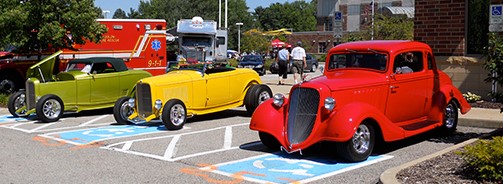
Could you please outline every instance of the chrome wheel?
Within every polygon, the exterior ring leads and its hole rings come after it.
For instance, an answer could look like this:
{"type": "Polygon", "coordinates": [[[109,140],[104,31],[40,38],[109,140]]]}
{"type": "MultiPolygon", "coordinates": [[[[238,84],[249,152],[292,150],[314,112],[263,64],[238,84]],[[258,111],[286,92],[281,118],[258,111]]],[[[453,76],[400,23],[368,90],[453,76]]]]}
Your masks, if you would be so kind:
{"type": "Polygon", "coordinates": [[[362,124],[360,125],[359,125],[355,133],[352,138],[353,146],[354,150],[359,154],[362,154],[366,152],[369,148],[369,146],[371,142],[371,133],[369,129],[366,125],[362,124]]]}
{"type": "Polygon", "coordinates": [[[445,111],[445,127],[449,129],[453,128],[455,126],[457,118],[457,108],[452,104],[454,103],[450,103],[446,106],[445,111]]]}
{"type": "Polygon", "coordinates": [[[131,107],[131,106],[128,105],[127,100],[124,104],[123,102],[120,108],[120,115],[122,119],[127,120],[130,115],[133,114],[134,111],[133,110],[131,107]]]}
{"type": "Polygon", "coordinates": [[[172,106],[170,110],[170,120],[173,125],[178,126],[182,125],[185,121],[186,117],[185,116],[185,108],[180,104],[176,104],[172,106]]]}
{"type": "Polygon", "coordinates": [[[260,104],[269,99],[270,97],[271,99],[271,96],[268,91],[262,91],[259,96],[259,100],[258,98],[259,105],[260,104]]]}
{"type": "Polygon", "coordinates": [[[55,119],[59,117],[62,111],[61,104],[55,99],[49,99],[43,103],[42,112],[46,118],[55,119]]]}
{"type": "Polygon", "coordinates": [[[26,108],[23,110],[19,112],[17,111],[21,108],[26,105],[26,100],[24,92],[23,94],[22,94],[15,98],[14,102],[13,106],[14,104],[14,110],[16,111],[16,115],[20,116],[25,115],[26,111],[27,112],[26,108]]]}

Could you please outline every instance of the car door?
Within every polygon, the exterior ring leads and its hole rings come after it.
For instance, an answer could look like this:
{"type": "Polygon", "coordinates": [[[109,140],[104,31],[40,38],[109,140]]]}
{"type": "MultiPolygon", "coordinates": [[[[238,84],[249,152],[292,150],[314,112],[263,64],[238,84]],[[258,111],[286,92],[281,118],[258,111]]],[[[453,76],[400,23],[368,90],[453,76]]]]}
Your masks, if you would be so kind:
{"type": "MultiPolygon", "coordinates": [[[[90,102],[93,104],[98,104],[115,102],[120,96],[120,83],[119,76],[118,72],[105,72],[107,68],[112,66],[109,62],[104,66],[108,66],[104,69],[101,69],[96,72],[92,72],[90,75],[91,79],[90,80],[90,88],[91,92],[90,97],[90,102]]],[[[93,65],[93,70],[98,65],[93,65]]]]}
{"type": "Polygon", "coordinates": [[[210,107],[217,106],[229,103],[230,101],[230,80],[231,76],[229,76],[229,72],[216,72],[218,73],[205,74],[204,77],[206,81],[207,95],[207,100],[206,107],[210,107]]]}
{"type": "Polygon", "coordinates": [[[400,53],[395,56],[394,61],[391,66],[393,66],[393,74],[391,74],[388,93],[388,97],[385,114],[393,123],[412,123],[420,121],[421,118],[425,118],[425,107],[429,101],[428,92],[427,92],[432,81],[432,77],[424,68],[424,56],[423,52],[417,50],[413,50],[400,53]],[[406,58],[408,54],[412,54],[412,62],[404,64],[406,58]],[[406,72],[405,68],[402,72],[395,72],[402,67],[407,67],[411,69],[411,72],[406,72]]]}

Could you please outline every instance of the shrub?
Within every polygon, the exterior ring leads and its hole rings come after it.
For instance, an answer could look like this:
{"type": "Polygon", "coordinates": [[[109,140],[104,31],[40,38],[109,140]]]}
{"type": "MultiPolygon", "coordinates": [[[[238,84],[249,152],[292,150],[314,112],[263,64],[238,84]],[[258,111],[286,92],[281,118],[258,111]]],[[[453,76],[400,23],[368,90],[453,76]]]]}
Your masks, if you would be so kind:
{"type": "Polygon", "coordinates": [[[484,180],[493,181],[503,181],[503,136],[497,136],[492,138],[494,140],[482,140],[478,142],[473,145],[466,146],[463,151],[457,153],[461,155],[467,163],[467,164],[473,171],[477,172],[477,176],[484,180]]]}
{"type": "Polygon", "coordinates": [[[9,96],[8,94],[0,93],[0,107],[5,107],[7,106],[8,96],[9,96]]]}
{"type": "Polygon", "coordinates": [[[481,100],[481,96],[475,94],[470,92],[466,92],[468,93],[463,94],[463,96],[469,103],[473,103],[474,102],[479,101],[481,100]]]}

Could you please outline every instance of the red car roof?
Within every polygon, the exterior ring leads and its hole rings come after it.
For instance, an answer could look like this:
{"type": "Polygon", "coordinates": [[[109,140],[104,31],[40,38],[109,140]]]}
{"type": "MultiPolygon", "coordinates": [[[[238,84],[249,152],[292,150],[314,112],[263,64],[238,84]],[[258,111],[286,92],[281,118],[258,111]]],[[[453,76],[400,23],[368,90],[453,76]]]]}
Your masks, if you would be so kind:
{"type": "Polygon", "coordinates": [[[417,48],[431,50],[430,46],[422,42],[407,40],[373,40],[369,41],[359,41],[351,42],[340,44],[330,50],[330,52],[344,52],[348,50],[355,50],[359,51],[372,49],[373,50],[393,53],[400,50],[407,48],[417,48]]]}

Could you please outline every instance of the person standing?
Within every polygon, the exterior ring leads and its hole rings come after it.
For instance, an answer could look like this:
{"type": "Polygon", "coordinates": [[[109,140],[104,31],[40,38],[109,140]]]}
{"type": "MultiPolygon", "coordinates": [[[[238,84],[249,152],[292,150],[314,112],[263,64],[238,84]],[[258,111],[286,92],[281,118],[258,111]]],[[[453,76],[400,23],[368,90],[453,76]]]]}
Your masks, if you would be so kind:
{"type": "Polygon", "coordinates": [[[300,41],[298,41],[296,47],[292,49],[291,58],[292,56],[293,63],[292,72],[294,75],[294,83],[297,84],[298,82],[299,74],[301,78],[302,81],[302,77],[304,69],[305,68],[307,67],[306,60],[306,55],[305,50],[306,49],[302,48],[302,42],[300,41]]]}
{"type": "Polygon", "coordinates": [[[281,45],[280,46],[278,46],[282,49],[278,52],[278,56],[276,57],[276,61],[278,65],[278,69],[279,79],[278,85],[284,85],[287,78],[287,72],[288,62],[290,58],[289,53],[287,49],[281,45]]]}

